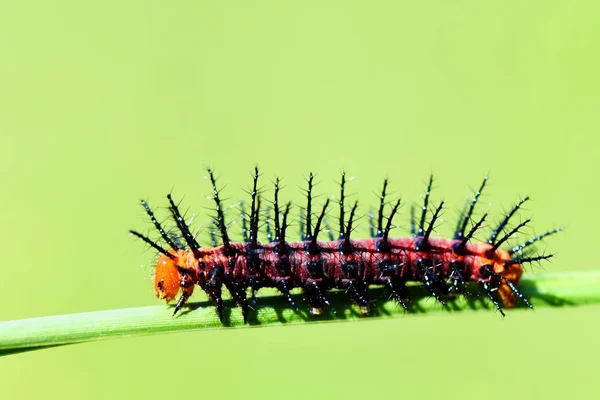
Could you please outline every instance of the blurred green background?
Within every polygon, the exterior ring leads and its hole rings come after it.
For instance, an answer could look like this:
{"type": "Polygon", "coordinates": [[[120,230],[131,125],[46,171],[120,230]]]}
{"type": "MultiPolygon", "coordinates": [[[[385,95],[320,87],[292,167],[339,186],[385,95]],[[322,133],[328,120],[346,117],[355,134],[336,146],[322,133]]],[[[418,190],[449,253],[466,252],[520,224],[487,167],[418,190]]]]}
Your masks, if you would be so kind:
{"type": "MultiPolygon", "coordinates": [[[[490,209],[496,215],[526,193],[533,198],[523,215],[532,215],[537,232],[564,224],[566,231],[542,244],[539,250],[559,253],[553,262],[542,264],[546,271],[599,269],[593,255],[598,243],[597,189],[600,70],[598,3],[594,1],[421,2],[228,2],[224,3],[143,1],[120,2],[25,1],[0,4],[0,170],[3,195],[0,216],[2,245],[0,320],[157,304],[151,286],[153,253],[127,234],[128,228],[149,229],[138,202],[143,197],[162,207],[170,189],[205,224],[211,206],[204,165],[215,167],[229,206],[245,196],[254,163],[261,165],[266,183],[277,174],[285,179],[284,199],[302,201],[300,188],[309,171],[318,172],[319,194],[337,194],[336,181],[342,168],[356,178],[348,189],[364,205],[377,203],[374,193],[387,175],[395,194],[406,200],[399,219],[406,229],[410,202],[418,200],[430,171],[436,174],[435,204],[443,197],[450,205],[440,235],[449,231],[465,198],[488,172],[491,178],[478,215],[490,209]]],[[[78,345],[2,357],[0,365],[3,398],[273,398],[515,398],[583,398],[598,392],[597,367],[600,306],[562,309],[511,310],[504,320],[495,312],[440,313],[361,322],[173,334],[78,345]]]]}

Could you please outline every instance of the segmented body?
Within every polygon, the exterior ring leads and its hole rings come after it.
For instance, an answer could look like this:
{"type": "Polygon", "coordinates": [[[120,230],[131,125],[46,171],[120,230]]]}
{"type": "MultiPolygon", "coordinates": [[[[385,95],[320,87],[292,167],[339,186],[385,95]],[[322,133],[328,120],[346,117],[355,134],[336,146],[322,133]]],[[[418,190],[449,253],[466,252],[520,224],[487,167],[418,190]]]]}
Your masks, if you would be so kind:
{"type": "Polygon", "coordinates": [[[549,231],[507,251],[498,247],[529,222],[525,221],[506,233],[508,221],[528,198],[519,201],[500,223],[487,242],[470,242],[485,220],[485,214],[477,223],[471,221],[474,206],[486,182],[486,178],[459,221],[454,238],[437,238],[430,235],[444,203],[437,207],[429,223],[426,222],[430,189],[432,182],[430,178],[420,222],[413,220],[413,235],[409,237],[389,238],[393,218],[399,207],[399,201],[392,207],[389,216],[384,216],[387,179],[382,192],[374,239],[350,239],[356,204],[351,209],[349,219],[345,220],[344,190],[345,180],[343,175],[340,202],[340,239],[328,241],[317,240],[329,201],[325,204],[313,230],[312,221],[312,174],[309,179],[308,200],[306,211],[306,233],[302,242],[289,242],[285,240],[289,202],[284,211],[279,210],[279,181],[276,182],[274,195],[275,227],[274,237],[267,226],[267,236],[272,239],[272,243],[262,244],[258,240],[260,201],[257,190],[258,172],[256,168],[249,219],[250,229],[244,224],[244,243],[234,242],[229,239],[222,208],[212,171],[209,170],[217,206],[217,215],[214,220],[222,239],[222,245],[202,249],[193,237],[178,208],[169,194],[170,209],[180,235],[166,233],[146,203],[142,203],[163,240],[171,249],[165,250],[160,244],[137,232],[131,231],[161,253],[156,266],[154,283],[157,296],[168,301],[174,300],[181,291],[175,313],[184,305],[197,285],[205,291],[223,318],[222,285],[228,289],[234,301],[241,306],[245,321],[249,311],[247,288],[257,290],[264,287],[277,287],[297,310],[289,290],[298,287],[303,289],[312,314],[321,314],[327,306],[335,313],[326,296],[327,291],[334,288],[345,289],[352,301],[360,307],[362,313],[367,314],[371,308],[366,289],[370,285],[383,285],[403,308],[408,309],[409,300],[405,283],[411,281],[422,282],[434,298],[445,305],[445,296],[451,292],[466,295],[473,295],[464,289],[465,283],[478,282],[486,295],[504,316],[501,306],[494,294],[496,290],[506,307],[514,306],[518,297],[527,305],[532,306],[515,286],[522,275],[522,263],[547,259],[553,255],[525,257],[523,251],[537,241],[563,228],[549,231]],[[469,222],[473,227],[466,231],[469,222]]]}

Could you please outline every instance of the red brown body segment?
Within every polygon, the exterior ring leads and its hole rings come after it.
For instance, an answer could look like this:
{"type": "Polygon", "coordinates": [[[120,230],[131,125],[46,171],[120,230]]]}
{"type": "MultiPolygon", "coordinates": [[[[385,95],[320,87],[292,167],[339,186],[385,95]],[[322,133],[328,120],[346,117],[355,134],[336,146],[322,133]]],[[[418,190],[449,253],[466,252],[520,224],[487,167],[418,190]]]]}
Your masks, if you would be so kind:
{"type": "MultiPolygon", "coordinates": [[[[244,286],[249,287],[249,279],[253,278],[259,283],[257,289],[263,287],[278,287],[277,280],[289,280],[292,287],[312,279],[321,283],[324,290],[336,288],[342,289],[347,287],[343,281],[348,279],[342,267],[349,263],[356,263],[360,272],[359,279],[365,284],[383,285],[384,277],[381,267],[382,262],[397,266],[391,275],[404,281],[422,281],[425,272],[418,267],[420,261],[426,260],[431,264],[435,274],[442,280],[452,278],[453,272],[450,267],[452,262],[462,265],[465,279],[472,282],[491,281],[492,277],[482,277],[481,266],[489,265],[494,272],[505,275],[513,284],[517,285],[523,272],[520,264],[504,265],[511,258],[507,251],[497,250],[494,258],[488,259],[485,254],[492,246],[486,243],[467,244],[466,254],[457,255],[452,248],[461,241],[444,238],[431,238],[428,252],[418,251],[415,246],[418,238],[405,237],[390,239],[391,248],[389,252],[382,253],[376,249],[379,238],[352,240],[354,252],[348,256],[339,251],[343,241],[318,242],[320,250],[319,255],[311,255],[305,250],[306,242],[287,243],[288,251],[284,256],[278,253],[278,243],[260,244],[255,252],[259,262],[259,271],[251,277],[247,262],[249,253],[244,244],[232,242],[231,246],[236,250],[233,256],[223,255],[223,246],[200,250],[202,257],[198,260],[190,253],[183,251],[171,252],[177,257],[173,260],[162,254],[157,263],[155,279],[155,289],[159,299],[173,300],[176,296],[183,276],[188,274],[198,286],[204,286],[208,277],[213,276],[216,270],[222,270],[225,276],[229,275],[244,286]],[[292,274],[287,274],[277,267],[286,257],[292,274]],[[309,269],[318,262],[323,276],[309,269]]],[[[497,286],[505,306],[510,307],[515,306],[515,297],[504,281],[497,286]]]]}

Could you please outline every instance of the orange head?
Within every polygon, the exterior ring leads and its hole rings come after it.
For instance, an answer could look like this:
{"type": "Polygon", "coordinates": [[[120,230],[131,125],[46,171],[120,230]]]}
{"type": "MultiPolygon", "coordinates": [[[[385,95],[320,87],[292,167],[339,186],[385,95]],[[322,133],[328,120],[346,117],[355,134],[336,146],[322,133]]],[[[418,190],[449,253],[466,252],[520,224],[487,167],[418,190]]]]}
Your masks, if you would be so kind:
{"type": "MultiPolygon", "coordinates": [[[[511,255],[505,250],[497,250],[500,261],[498,266],[495,266],[495,270],[503,275],[507,279],[514,284],[518,284],[523,272],[523,267],[519,264],[505,263],[512,259],[511,255]]],[[[515,307],[517,299],[515,294],[504,280],[498,288],[498,293],[502,299],[505,306],[508,307],[515,307]]]]}
{"type": "Polygon", "coordinates": [[[515,264],[509,262],[513,259],[512,258],[509,251],[499,249],[494,251],[494,257],[491,263],[493,271],[503,276],[506,280],[501,280],[498,289],[498,293],[506,307],[515,307],[517,298],[515,294],[508,284],[507,280],[516,285],[519,281],[523,272],[523,267],[519,264],[515,264]]]}
{"type": "Polygon", "coordinates": [[[170,258],[163,254],[161,254],[156,265],[154,280],[154,287],[156,295],[160,300],[166,299],[167,302],[173,300],[178,294],[180,287],[181,277],[177,267],[177,260],[170,258]]]}

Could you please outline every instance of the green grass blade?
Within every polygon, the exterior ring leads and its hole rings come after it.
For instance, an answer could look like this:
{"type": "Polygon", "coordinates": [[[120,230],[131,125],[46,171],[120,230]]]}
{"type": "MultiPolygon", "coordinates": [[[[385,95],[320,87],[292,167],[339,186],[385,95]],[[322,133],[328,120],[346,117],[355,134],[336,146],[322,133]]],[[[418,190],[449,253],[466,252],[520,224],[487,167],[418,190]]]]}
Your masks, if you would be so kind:
{"type": "MultiPolygon", "coordinates": [[[[171,317],[173,308],[162,305],[64,315],[0,322],[0,355],[4,355],[54,346],[126,336],[145,335],[176,331],[183,331],[207,329],[227,329],[235,327],[264,326],[313,322],[328,319],[338,321],[371,318],[360,316],[357,309],[350,305],[343,291],[335,291],[328,295],[338,314],[334,317],[323,317],[316,320],[303,312],[297,313],[289,308],[282,296],[258,297],[257,312],[253,313],[248,325],[244,325],[238,308],[228,304],[226,315],[226,326],[220,323],[214,308],[205,302],[193,303],[175,318],[171,317]]],[[[544,273],[521,281],[519,288],[537,306],[572,306],[600,302],[600,272],[544,273]]],[[[442,311],[441,305],[432,300],[419,285],[409,288],[414,299],[410,313],[406,313],[392,301],[386,301],[384,292],[381,288],[369,290],[369,297],[375,300],[371,317],[389,317],[442,311]]],[[[449,302],[448,312],[483,309],[493,310],[485,299],[466,299],[462,296],[449,302]]]]}

